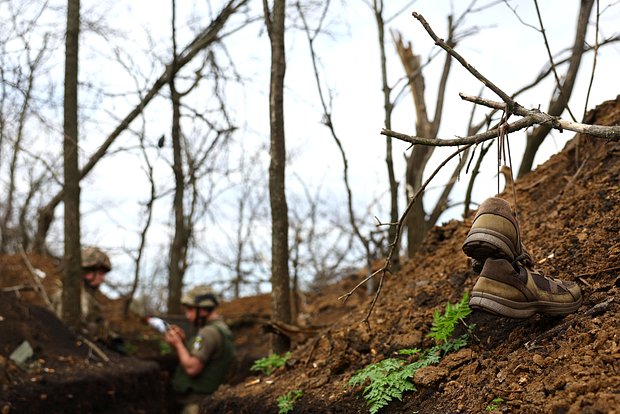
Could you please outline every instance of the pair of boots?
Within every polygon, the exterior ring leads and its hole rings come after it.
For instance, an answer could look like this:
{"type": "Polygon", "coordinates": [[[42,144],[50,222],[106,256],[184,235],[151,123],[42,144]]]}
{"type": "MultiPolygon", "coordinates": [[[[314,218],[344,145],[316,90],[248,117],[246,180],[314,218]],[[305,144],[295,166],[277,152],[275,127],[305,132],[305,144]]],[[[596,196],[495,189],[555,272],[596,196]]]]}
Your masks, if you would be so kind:
{"type": "Polygon", "coordinates": [[[547,315],[563,315],[576,311],[582,302],[581,290],[575,283],[547,277],[532,270],[532,258],[522,245],[518,223],[508,203],[502,199],[494,197],[486,200],[481,204],[463,246],[464,253],[472,258],[474,271],[480,274],[470,296],[469,304],[472,309],[479,309],[490,313],[513,318],[527,318],[538,312],[547,315]]]}

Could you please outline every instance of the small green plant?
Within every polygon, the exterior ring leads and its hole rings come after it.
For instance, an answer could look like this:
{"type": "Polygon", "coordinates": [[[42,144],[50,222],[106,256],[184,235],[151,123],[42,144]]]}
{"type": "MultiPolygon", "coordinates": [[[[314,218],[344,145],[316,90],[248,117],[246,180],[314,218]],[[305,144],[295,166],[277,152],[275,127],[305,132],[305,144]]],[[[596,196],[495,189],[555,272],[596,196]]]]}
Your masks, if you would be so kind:
{"type": "Polygon", "coordinates": [[[442,356],[466,346],[470,335],[475,325],[469,325],[467,333],[456,339],[450,339],[457,323],[471,313],[468,303],[468,296],[466,292],[461,301],[453,305],[448,303],[443,315],[437,310],[434,315],[434,319],[429,336],[435,340],[435,346],[423,351],[417,348],[400,350],[397,354],[405,356],[409,359],[395,358],[388,358],[365,367],[356,373],[348,382],[349,386],[365,386],[362,394],[367,403],[371,414],[376,413],[394,399],[401,400],[404,392],[417,390],[412,380],[416,371],[421,368],[438,363],[442,356]],[[413,360],[416,356],[418,360],[413,360]]]}
{"type": "Polygon", "coordinates": [[[282,395],[277,398],[277,402],[279,410],[278,413],[280,414],[284,414],[288,413],[293,410],[294,404],[303,394],[302,390],[297,389],[287,392],[286,394],[282,395]]]}
{"type": "Polygon", "coordinates": [[[417,367],[413,364],[408,364],[406,360],[402,360],[397,358],[387,358],[377,363],[369,365],[356,373],[349,381],[349,386],[362,386],[369,383],[364,389],[362,394],[366,401],[372,414],[376,413],[394,399],[402,400],[402,396],[405,391],[415,391],[416,389],[411,380],[417,367]]]}
{"type": "Polygon", "coordinates": [[[290,352],[288,352],[282,356],[277,354],[272,354],[266,357],[256,360],[250,369],[253,371],[260,371],[264,374],[268,376],[276,369],[283,366],[290,357],[290,352]]]}
{"type": "Polygon", "coordinates": [[[500,404],[504,401],[501,397],[496,397],[498,398],[493,399],[491,404],[487,405],[487,406],[485,409],[485,410],[490,412],[494,411],[498,409],[500,404]]]}
{"type": "Polygon", "coordinates": [[[121,348],[123,352],[127,355],[133,355],[137,353],[138,351],[138,346],[133,343],[126,341],[122,344],[121,348]]]}
{"type": "Polygon", "coordinates": [[[158,343],[159,351],[161,356],[167,355],[172,353],[172,347],[166,342],[162,340],[161,339],[158,343]]]}
{"type": "Polygon", "coordinates": [[[433,317],[433,323],[428,337],[435,339],[436,343],[445,343],[452,334],[456,325],[471,313],[471,310],[468,304],[468,295],[466,291],[462,298],[458,303],[454,304],[447,303],[445,311],[442,315],[439,310],[435,310],[433,317]]]}

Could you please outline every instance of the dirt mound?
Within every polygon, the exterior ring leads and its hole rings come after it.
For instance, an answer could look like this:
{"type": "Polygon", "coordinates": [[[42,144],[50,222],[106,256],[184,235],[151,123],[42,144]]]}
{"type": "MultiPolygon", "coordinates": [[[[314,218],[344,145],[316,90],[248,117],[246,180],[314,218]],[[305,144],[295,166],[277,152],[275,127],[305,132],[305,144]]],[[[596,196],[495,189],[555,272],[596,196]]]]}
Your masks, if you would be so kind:
{"type": "Polygon", "coordinates": [[[11,293],[0,293],[0,327],[2,334],[0,338],[0,386],[2,390],[0,405],[3,413],[17,413],[114,412],[157,412],[165,401],[154,399],[155,395],[162,395],[159,368],[157,364],[108,352],[109,361],[103,362],[91,357],[92,349],[79,339],[52,313],[41,306],[26,304],[11,293]],[[21,368],[7,358],[21,343],[28,343],[35,357],[25,366],[21,368]]]}
{"type": "MultiPolygon", "coordinates": [[[[403,402],[393,402],[381,412],[400,413],[486,413],[495,398],[502,398],[495,411],[534,413],[617,413],[620,406],[620,277],[620,144],[579,136],[537,170],[516,183],[519,216],[525,244],[537,262],[537,268],[550,276],[576,281],[582,288],[584,300],[578,312],[563,318],[534,317],[526,320],[512,320],[475,312],[466,321],[478,325],[469,346],[443,359],[439,365],[419,370],[414,379],[418,391],[405,394],[403,402]]],[[[435,310],[459,300],[477,279],[460,247],[471,224],[455,220],[432,230],[419,253],[404,264],[401,272],[388,278],[367,326],[361,323],[372,300],[360,288],[344,304],[337,298],[352,289],[363,275],[352,275],[321,291],[295,298],[300,311],[297,331],[290,331],[294,347],[289,362],[269,377],[257,376],[248,369],[255,360],[269,354],[270,295],[259,295],[222,304],[221,312],[233,330],[239,355],[235,377],[202,404],[208,413],[278,413],[277,398],[291,390],[303,390],[293,412],[300,413],[330,412],[335,413],[369,412],[359,391],[345,386],[358,369],[390,356],[399,349],[431,346],[428,335],[435,310]]],[[[61,264],[49,257],[0,256],[0,287],[28,287],[0,293],[0,413],[27,412],[132,412],[155,413],[174,412],[169,404],[167,382],[175,358],[160,355],[159,336],[136,315],[124,316],[122,301],[100,297],[112,326],[134,345],[137,358],[110,353],[108,364],[98,360],[89,346],[78,339],[50,313],[41,307],[44,303],[32,287],[35,282],[26,262],[48,274],[41,281],[48,292],[54,291],[61,264]],[[8,356],[24,341],[29,341],[35,356],[27,368],[21,369],[8,356]]],[[[620,125],[620,97],[590,112],[588,122],[606,125],[620,125]]],[[[512,191],[503,197],[512,201],[512,191]]]]}
{"type": "MultiPolygon", "coordinates": [[[[495,409],[502,412],[546,413],[616,413],[620,404],[620,278],[620,144],[578,136],[562,151],[516,184],[519,214],[525,244],[537,261],[537,268],[550,276],[576,281],[582,288],[584,301],[577,313],[563,318],[534,317],[526,320],[512,320],[474,312],[467,321],[478,325],[469,347],[443,359],[441,363],[418,372],[414,379],[418,391],[406,394],[403,402],[393,402],[382,412],[399,413],[478,413],[492,410],[494,398],[502,398],[495,409]]],[[[295,404],[295,413],[335,412],[368,412],[359,391],[345,386],[355,371],[400,349],[431,346],[431,340],[426,337],[431,325],[433,311],[449,301],[455,303],[477,280],[460,248],[470,223],[453,221],[432,231],[420,252],[396,275],[388,280],[370,320],[370,329],[359,323],[371,303],[369,298],[294,351],[288,364],[271,376],[251,378],[243,385],[222,388],[202,406],[210,413],[229,413],[278,412],[277,397],[297,388],[304,394],[295,404]]],[[[620,99],[604,103],[589,114],[588,122],[606,125],[620,125],[620,99]]],[[[502,197],[512,201],[512,192],[502,197]]]]}

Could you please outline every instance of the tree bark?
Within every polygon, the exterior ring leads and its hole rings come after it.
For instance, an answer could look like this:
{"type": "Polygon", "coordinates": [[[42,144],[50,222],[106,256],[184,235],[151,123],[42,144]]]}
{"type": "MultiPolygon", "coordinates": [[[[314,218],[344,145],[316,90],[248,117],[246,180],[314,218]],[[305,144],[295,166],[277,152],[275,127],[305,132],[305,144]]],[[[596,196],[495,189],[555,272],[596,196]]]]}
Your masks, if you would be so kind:
{"type": "MultiPolygon", "coordinates": [[[[269,11],[268,0],[263,0],[265,19],[271,43],[270,113],[270,139],[271,159],[269,169],[269,183],[272,225],[272,295],[273,317],[276,322],[291,323],[290,280],[288,265],[288,210],[285,192],[285,164],[286,158],[284,120],[284,80],[286,68],[285,51],[285,16],[286,0],[274,0],[273,11],[269,11]]],[[[280,354],[290,350],[290,338],[280,333],[272,334],[271,348],[273,353],[280,354]]]]}
{"type": "Polygon", "coordinates": [[[176,32],[175,23],[176,9],[174,0],[172,0],[172,32],[173,54],[169,84],[171,96],[172,112],[172,121],[171,136],[173,151],[173,172],[175,180],[175,187],[173,200],[174,222],[174,234],[170,249],[167,310],[171,314],[181,314],[181,295],[183,286],[184,254],[187,247],[185,242],[186,238],[184,203],[184,183],[183,160],[181,142],[180,112],[181,98],[175,86],[175,74],[177,70],[176,32]]]}
{"type": "Polygon", "coordinates": [[[78,154],[78,57],[80,13],[80,0],[68,0],[66,39],[65,68],[64,113],[64,138],[63,143],[64,165],[64,236],[65,240],[62,301],[63,320],[70,326],[77,328],[79,323],[81,311],[80,302],[81,263],[80,246],[80,219],[79,204],[80,200],[78,154]]]}

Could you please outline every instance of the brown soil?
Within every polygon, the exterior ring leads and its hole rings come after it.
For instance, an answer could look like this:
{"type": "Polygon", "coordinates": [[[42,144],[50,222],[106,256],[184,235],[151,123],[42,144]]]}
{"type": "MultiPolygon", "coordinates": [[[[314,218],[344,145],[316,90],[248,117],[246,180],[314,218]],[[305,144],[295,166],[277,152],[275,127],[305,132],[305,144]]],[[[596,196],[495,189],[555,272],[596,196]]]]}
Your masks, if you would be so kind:
{"type": "MultiPolygon", "coordinates": [[[[620,144],[581,137],[516,184],[520,220],[525,244],[537,261],[537,268],[550,276],[578,282],[585,298],[577,313],[561,318],[536,317],[517,321],[475,312],[466,321],[478,325],[469,346],[443,359],[438,365],[422,369],[415,374],[416,392],[406,393],[402,402],[393,402],[381,412],[398,413],[486,413],[493,399],[501,396],[496,412],[542,413],[619,413],[620,407],[620,144]]],[[[370,326],[361,323],[372,301],[360,289],[345,304],[337,299],[361,280],[358,274],[303,299],[299,324],[307,329],[292,336],[294,345],[290,361],[269,377],[248,371],[251,362],[269,353],[269,336],[265,328],[271,301],[267,294],[223,304],[221,311],[233,327],[240,356],[235,377],[201,405],[205,413],[278,413],[277,397],[297,388],[304,392],[296,404],[293,413],[368,413],[359,389],[348,388],[347,382],[358,369],[389,356],[399,349],[431,346],[428,334],[434,311],[460,299],[477,279],[460,247],[468,230],[468,222],[453,221],[432,230],[421,251],[394,276],[388,277],[370,319],[370,326]]],[[[20,299],[12,292],[0,295],[0,412],[137,412],[156,413],[171,412],[166,380],[174,359],[159,356],[158,337],[138,317],[124,318],[118,313],[119,305],[110,300],[106,307],[115,327],[138,347],[134,358],[107,352],[112,360],[105,364],[90,356],[87,348],[47,311],[34,305],[40,300],[33,292],[25,292],[20,299]],[[10,362],[7,356],[25,339],[35,348],[35,362],[25,372],[10,362]]],[[[20,256],[0,257],[0,285],[4,287],[30,283],[30,276],[20,256]]],[[[604,125],[620,125],[620,98],[602,104],[589,114],[588,122],[604,125]]],[[[34,266],[47,272],[46,288],[53,289],[50,275],[58,276],[58,266],[48,258],[29,257],[34,266]]]]}

